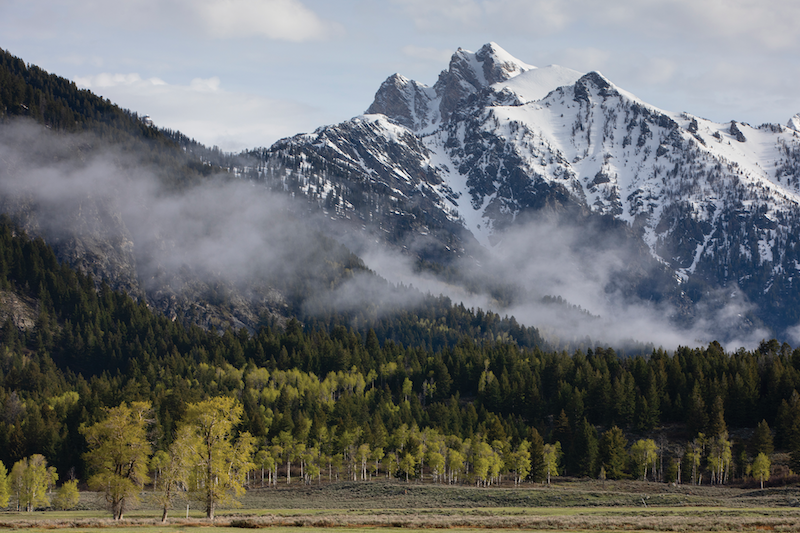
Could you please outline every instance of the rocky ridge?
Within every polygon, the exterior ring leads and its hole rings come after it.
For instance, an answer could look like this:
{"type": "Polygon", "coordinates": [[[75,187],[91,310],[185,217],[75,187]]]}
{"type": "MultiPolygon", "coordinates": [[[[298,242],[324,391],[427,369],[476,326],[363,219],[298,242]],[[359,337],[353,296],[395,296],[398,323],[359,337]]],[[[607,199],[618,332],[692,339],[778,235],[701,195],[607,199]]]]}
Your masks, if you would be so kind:
{"type": "MultiPolygon", "coordinates": [[[[597,72],[582,74],[555,65],[538,69],[515,59],[492,42],[474,53],[459,49],[433,88],[395,74],[382,84],[364,116],[308,134],[285,139],[260,154],[260,177],[285,183],[288,176],[303,183],[298,189],[312,201],[324,201],[331,190],[336,191],[332,205],[340,218],[356,216],[363,221],[386,219],[384,205],[394,205],[393,216],[410,219],[407,234],[439,238],[439,259],[450,253],[475,256],[473,236],[491,256],[511,231],[536,214],[548,213],[570,221],[608,218],[634,249],[646,252],[637,256],[641,272],[654,272],[653,261],[671,273],[670,287],[632,291],[648,298],[665,298],[684,311],[683,320],[696,320],[700,301],[710,302],[718,289],[745,297],[747,310],[738,328],[751,328],[760,323],[784,338],[799,320],[800,292],[796,280],[800,267],[797,256],[800,213],[800,137],[796,115],[784,126],[767,124],[755,127],[735,121],[718,124],[687,113],[668,113],[641,101],[597,72]],[[463,245],[454,247],[444,236],[455,233],[463,245]],[[412,211],[421,206],[424,218],[412,211]]],[[[646,273],[635,282],[644,287],[654,280],[646,273]]],[[[393,226],[380,222],[389,229],[389,241],[397,234],[393,226]]]]}

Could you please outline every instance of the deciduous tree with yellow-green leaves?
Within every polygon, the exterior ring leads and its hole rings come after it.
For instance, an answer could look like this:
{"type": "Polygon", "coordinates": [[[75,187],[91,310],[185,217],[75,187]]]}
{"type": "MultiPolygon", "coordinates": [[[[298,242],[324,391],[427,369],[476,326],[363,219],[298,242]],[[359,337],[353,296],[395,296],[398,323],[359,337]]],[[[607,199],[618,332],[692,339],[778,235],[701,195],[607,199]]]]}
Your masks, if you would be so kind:
{"type": "Polygon", "coordinates": [[[76,479],[66,481],[58,491],[52,503],[54,508],[61,510],[67,510],[75,508],[80,500],[80,494],[77,487],[78,480],[76,479]]]}
{"type": "Polygon", "coordinates": [[[550,484],[551,478],[559,475],[558,468],[562,453],[560,441],[553,444],[545,444],[543,448],[543,457],[544,467],[546,474],[546,480],[548,485],[550,484]]]}
{"type": "Polygon", "coordinates": [[[244,484],[246,473],[256,468],[253,462],[255,440],[247,431],[236,436],[236,427],[242,417],[243,407],[235,398],[220,396],[196,403],[189,404],[175,443],[184,452],[188,470],[189,486],[204,504],[207,518],[213,519],[218,505],[238,505],[236,498],[244,493],[244,484]]]}
{"type": "Polygon", "coordinates": [[[2,461],[0,461],[0,508],[6,507],[10,498],[10,485],[8,475],[8,471],[2,461]]]}
{"type": "Polygon", "coordinates": [[[653,439],[639,439],[631,447],[630,454],[635,466],[637,474],[641,475],[642,480],[647,480],[648,467],[653,466],[651,471],[655,471],[655,463],[657,459],[657,445],[653,439]]]}
{"type": "Polygon", "coordinates": [[[31,512],[37,507],[47,507],[50,503],[47,494],[48,487],[55,483],[57,476],[53,468],[48,469],[45,457],[39,453],[14,463],[11,474],[11,488],[16,496],[18,509],[31,512]]]}
{"type": "Polygon", "coordinates": [[[756,457],[752,465],[751,472],[754,478],[759,479],[761,488],[763,489],[765,480],[769,480],[770,476],[771,463],[769,457],[763,452],[756,457]]]}
{"type": "Polygon", "coordinates": [[[90,450],[86,454],[87,464],[92,466],[94,473],[88,480],[89,486],[94,490],[104,492],[115,520],[121,520],[129,502],[135,501],[142,485],[149,481],[148,470],[151,446],[147,438],[147,429],[151,407],[150,402],[132,402],[128,404],[123,402],[120,406],[108,409],[106,418],[92,426],[81,428],[90,450]]]}

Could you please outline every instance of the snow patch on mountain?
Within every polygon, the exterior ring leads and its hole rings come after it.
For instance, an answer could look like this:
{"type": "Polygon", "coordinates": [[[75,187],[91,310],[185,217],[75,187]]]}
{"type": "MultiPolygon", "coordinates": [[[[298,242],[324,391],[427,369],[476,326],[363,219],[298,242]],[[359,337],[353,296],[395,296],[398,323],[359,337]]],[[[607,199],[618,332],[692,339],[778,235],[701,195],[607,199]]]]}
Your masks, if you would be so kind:
{"type": "Polygon", "coordinates": [[[574,70],[556,65],[551,65],[543,68],[535,68],[522,72],[506,81],[499,82],[492,85],[493,89],[499,92],[505,89],[518,96],[520,104],[537,101],[545,97],[551,92],[559,87],[573,84],[584,75],[574,70]]]}

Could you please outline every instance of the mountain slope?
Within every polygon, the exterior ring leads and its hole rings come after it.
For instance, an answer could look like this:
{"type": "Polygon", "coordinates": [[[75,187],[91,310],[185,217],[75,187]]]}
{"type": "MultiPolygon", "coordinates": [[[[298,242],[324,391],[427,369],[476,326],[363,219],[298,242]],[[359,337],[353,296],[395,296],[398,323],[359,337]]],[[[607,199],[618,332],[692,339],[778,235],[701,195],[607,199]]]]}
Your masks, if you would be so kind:
{"type": "MultiPolygon", "coordinates": [[[[42,237],[54,250],[59,261],[90,275],[99,289],[103,282],[179,323],[213,329],[246,327],[251,330],[299,317],[308,327],[331,330],[338,326],[355,327],[363,336],[372,328],[381,339],[434,349],[454,345],[464,338],[479,340],[510,339],[522,346],[542,346],[537,331],[496,315],[452,305],[450,300],[403,286],[393,286],[369,271],[361,259],[322,232],[331,220],[317,209],[255,186],[245,178],[252,174],[252,159],[208,149],[180,133],[148,126],[138,116],[0,50],[0,212],[31,235],[42,237]]],[[[0,318],[29,331],[35,324],[37,309],[29,297],[0,290],[0,318]]],[[[385,211],[397,229],[414,227],[414,217],[400,216],[396,206],[385,211]]],[[[303,193],[314,189],[289,177],[287,190],[303,193]]],[[[326,204],[335,213],[340,200],[336,190],[329,189],[326,204]]],[[[436,238],[448,239],[458,248],[458,236],[441,231],[436,238]]],[[[452,230],[470,236],[462,227],[450,222],[452,230]]],[[[360,224],[349,220],[352,231],[361,231],[360,224]]],[[[414,211],[423,219],[425,204],[414,211]]],[[[38,280],[29,288],[37,295],[38,280]]]]}
{"type": "Polygon", "coordinates": [[[689,114],[664,112],[639,100],[596,72],[584,75],[557,65],[538,69],[515,59],[493,42],[474,53],[459,49],[433,88],[395,74],[381,85],[365,116],[282,141],[256,154],[262,161],[258,173],[269,183],[303,182],[297,192],[335,211],[339,219],[358,217],[368,231],[371,221],[389,233],[383,240],[397,244],[396,238],[422,260],[450,264],[462,257],[475,257],[488,270],[495,270],[537,295],[561,292],[583,305],[580,295],[569,294],[570,279],[548,284],[528,283],[526,272],[509,272],[501,267],[535,254],[558,254],[549,242],[550,250],[524,240],[529,229],[549,223],[556,233],[569,226],[603,228],[580,252],[579,240],[571,243],[574,253],[569,256],[583,276],[596,274],[595,297],[585,299],[586,307],[601,314],[608,309],[608,294],[621,295],[612,306],[634,303],[637,298],[664,304],[657,312],[669,314],[684,328],[703,324],[704,334],[731,340],[743,335],[768,335],[762,326],[787,339],[800,318],[796,258],[800,190],[800,142],[796,116],[786,125],[753,126],[736,122],[717,124],[689,114]],[[581,255],[595,256],[608,251],[617,242],[623,260],[597,274],[581,255]],[[426,247],[411,247],[418,237],[426,241],[426,247]],[[405,225],[388,223],[391,218],[409,220],[405,225]]]}

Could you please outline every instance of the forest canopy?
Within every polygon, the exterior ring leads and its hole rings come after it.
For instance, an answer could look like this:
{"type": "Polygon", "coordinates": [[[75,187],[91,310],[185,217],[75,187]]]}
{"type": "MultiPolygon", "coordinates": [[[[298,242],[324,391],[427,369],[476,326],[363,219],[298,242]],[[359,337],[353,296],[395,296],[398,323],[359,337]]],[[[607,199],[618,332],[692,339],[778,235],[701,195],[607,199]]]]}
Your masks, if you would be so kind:
{"type": "MultiPolygon", "coordinates": [[[[758,453],[748,442],[731,438],[729,431],[749,428],[761,445],[774,436],[774,447],[799,457],[800,397],[800,351],[772,340],[751,351],[726,352],[715,342],[704,348],[677,347],[672,353],[659,349],[646,356],[622,357],[607,347],[569,353],[519,345],[511,336],[496,341],[478,340],[465,334],[434,349],[396,342],[371,329],[364,335],[339,323],[329,328],[297,322],[267,326],[251,334],[246,329],[217,332],[188,327],[152,312],[143,304],[61,264],[43,241],[27,237],[5,219],[0,226],[0,291],[36,309],[34,327],[18,327],[8,313],[0,331],[0,459],[7,466],[39,453],[60,472],[87,480],[87,438],[78,428],[94,426],[121,403],[147,402],[152,408],[153,451],[168,451],[194,403],[225,397],[241,402],[241,414],[234,432],[252,435],[254,450],[267,452],[289,475],[310,449],[334,462],[341,453],[344,470],[368,472],[370,453],[384,453],[373,471],[397,476],[446,475],[438,456],[426,457],[435,442],[443,443],[436,453],[483,453],[491,475],[492,453],[502,458],[501,471],[511,469],[513,455],[559,442],[562,453],[558,474],[599,476],[602,468],[607,475],[653,477],[652,466],[617,460],[633,453],[635,443],[667,434],[673,441],[668,453],[681,459],[697,445],[711,451],[714,443],[731,448],[728,476],[741,476],[758,453]]],[[[387,328],[401,328],[412,313],[408,310],[395,320],[386,319],[387,328]]],[[[487,314],[466,308],[462,312],[478,326],[487,314]]],[[[718,464],[703,456],[702,468],[718,473],[718,464]]],[[[536,467],[530,475],[543,479],[545,469],[536,467]]],[[[699,475],[684,465],[684,475],[699,475]]]]}

